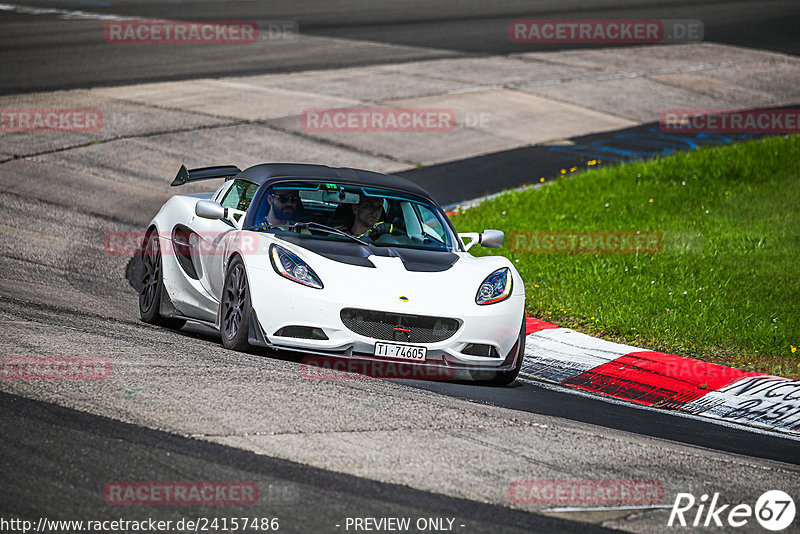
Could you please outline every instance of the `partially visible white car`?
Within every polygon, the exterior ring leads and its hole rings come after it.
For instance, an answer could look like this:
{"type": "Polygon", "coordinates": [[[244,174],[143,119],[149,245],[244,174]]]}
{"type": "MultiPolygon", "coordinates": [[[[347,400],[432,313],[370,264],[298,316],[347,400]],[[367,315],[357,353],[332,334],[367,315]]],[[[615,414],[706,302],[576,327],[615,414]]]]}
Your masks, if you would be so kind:
{"type": "Polygon", "coordinates": [[[490,247],[502,247],[503,233],[495,230],[458,235],[441,207],[420,187],[399,177],[353,169],[301,164],[261,164],[242,171],[235,167],[213,167],[188,171],[182,167],[172,185],[213,178],[227,179],[214,193],[177,195],[168,200],[148,227],[142,251],[143,270],[139,304],[142,321],[175,328],[194,320],[219,330],[225,347],[245,351],[252,345],[371,362],[390,362],[460,371],[489,384],[509,384],[516,378],[522,364],[525,336],[523,281],[509,260],[500,256],[473,257],[467,249],[477,243],[490,247]],[[358,208],[363,201],[381,206],[375,225],[360,235],[352,235],[358,208]]]}

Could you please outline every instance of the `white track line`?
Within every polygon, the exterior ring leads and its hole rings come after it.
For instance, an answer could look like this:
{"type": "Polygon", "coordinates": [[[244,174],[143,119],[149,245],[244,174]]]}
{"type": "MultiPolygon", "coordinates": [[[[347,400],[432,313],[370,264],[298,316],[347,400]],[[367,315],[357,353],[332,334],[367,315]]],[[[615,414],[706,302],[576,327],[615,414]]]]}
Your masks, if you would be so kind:
{"type": "Polygon", "coordinates": [[[566,507],[542,509],[540,512],[558,513],[583,512],[593,512],[616,511],[632,511],[658,509],[669,509],[673,508],[673,505],[643,505],[641,506],[621,506],[599,507],[566,507]]]}
{"type": "Polygon", "coordinates": [[[70,10],[55,8],[42,8],[13,4],[0,4],[0,11],[9,11],[23,14],[36,15],[56,15],[58,18],[68,20],[141,20],[141,18],[136,18],[110,14],[95,13],[77,10],[70,10]]]}

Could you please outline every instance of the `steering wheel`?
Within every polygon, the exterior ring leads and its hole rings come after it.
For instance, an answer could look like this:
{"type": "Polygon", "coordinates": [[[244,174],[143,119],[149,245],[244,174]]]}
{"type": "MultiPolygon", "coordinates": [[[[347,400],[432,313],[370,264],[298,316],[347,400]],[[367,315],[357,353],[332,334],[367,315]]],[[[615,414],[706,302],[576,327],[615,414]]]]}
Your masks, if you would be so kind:
{"type": "Polygon", "coordinates": [[[391,223],[386,222],[382,222],[377,224],[367,232],[367,236],[374,241],[378,239],[382,236],[388,234],[396,236],[404,236],[405,234],[402,230],[395,225],[391,223]]]}

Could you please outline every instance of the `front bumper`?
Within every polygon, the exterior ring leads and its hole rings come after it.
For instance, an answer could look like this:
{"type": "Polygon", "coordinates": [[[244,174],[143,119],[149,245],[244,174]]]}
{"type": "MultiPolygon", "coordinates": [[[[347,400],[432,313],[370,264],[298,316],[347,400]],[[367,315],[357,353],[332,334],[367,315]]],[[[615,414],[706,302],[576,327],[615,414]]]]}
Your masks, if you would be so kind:
{"type": "Polygon", "coordinates": [[[471,371],[504,371],[513,369],[516,362],[516,352],[524,310],[524,295],[520,292],[501,302],[485,306],[475,305],[472,294],[448,304],[429,291],[407,291],[410,302],[399,301],[398,295],[403,289],[383,286],[366,291],[338,291],[327,286],[323,290],[309,288],[275,276],[271,270],[253,269],[250,273],[251,277],[271,277],[263,283],[250,283],[252,304],[257,329],[251,328],[250,343],[280,350],[296,351],[311,355],[340,358],[377,364],[389,362],[425,368],[471,371]],[[351,330],[343,323],[340,313],[343,308],[355,308],[400,314],[410,314],[457,319],[459,325],[454,334],[445,340],[433,343],[422,343],[366,337],[351,330]],[[426,359],[423,363],[374,356],[376,342],[421,346],[427,349],[426,359]],[[297,326],[320,329],[328,339],[305,339],[275,335],[283,328],[297,326]],[[463,352],[469,346],[475,344],[494,347],[495,356],[480,356],[463,352]]]}

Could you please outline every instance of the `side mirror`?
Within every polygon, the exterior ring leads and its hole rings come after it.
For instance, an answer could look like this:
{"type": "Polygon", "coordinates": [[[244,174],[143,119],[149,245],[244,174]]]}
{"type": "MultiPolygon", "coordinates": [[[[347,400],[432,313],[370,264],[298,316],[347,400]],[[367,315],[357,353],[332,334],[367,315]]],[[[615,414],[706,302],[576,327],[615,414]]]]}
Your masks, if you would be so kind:
{"type": "Polygon", "coordinates": [[[492,248],[499,248],[503,246],[504,242],[504,232],[499,230],[486,229],[480,234],[480,238],[479,242],[483,247],[492,248]]]}
{"type": "Polygon", "coordinates": [[[225,208],[220,204],[216,202],[207,200],[199,200],[195,206],[195,213],[198,217],[215,220],[222,219],[227,217],[227,208],[225,208]]]}

